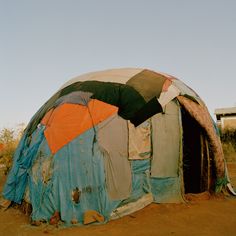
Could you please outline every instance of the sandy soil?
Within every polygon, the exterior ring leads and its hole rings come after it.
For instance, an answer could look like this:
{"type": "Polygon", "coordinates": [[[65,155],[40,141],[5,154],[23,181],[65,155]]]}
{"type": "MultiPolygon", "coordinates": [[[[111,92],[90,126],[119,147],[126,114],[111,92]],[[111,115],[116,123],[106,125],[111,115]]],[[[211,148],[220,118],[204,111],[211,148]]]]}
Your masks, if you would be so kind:
{"type": "MultiPolygon", "coordinates": [[[[28,217],[24,215],[17,209],[11,208],[4,212],[0,211],[0,235],[17,235],[21,236],[31,235],[35,236],[42,235],[64,235],[68,236],[73,235],[91,235],[95,236],[100,235],[104,236],[105,235],[113,236],[120,235],[130,236],[149,235],[175,235],[188,236],[186,235],[219,236],[232,236],[236,235],[236,197],[229,196],[225,197],[221,196],[210,196],[205,193],[195,196],[189,196],[189,202],[182,204],[152,204],[141,210],[133,214],[117,220],[111,221],[103,225],[94,225],[78,227],[66,228],[45,225],[37,227],[30,225],[28,217]]],[[[229,167],[229,170],[233,184],[236,186],[236,163],[232,163],[229,167]]],[[[4,176],[0,176],[0,191],[5,180],[4,176]]]]}

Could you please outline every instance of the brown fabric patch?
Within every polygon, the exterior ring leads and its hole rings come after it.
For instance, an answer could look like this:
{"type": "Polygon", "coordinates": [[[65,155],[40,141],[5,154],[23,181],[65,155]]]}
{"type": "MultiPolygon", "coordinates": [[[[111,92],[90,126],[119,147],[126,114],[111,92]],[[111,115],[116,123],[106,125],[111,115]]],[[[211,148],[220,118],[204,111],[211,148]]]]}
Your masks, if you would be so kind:
{"type": "Polygon", "coordinates": [[[157,98],[159,97],[166,79],[168,79],[167,77],[161,74],[157,73],[153,71],[148,70],[144,70],[134,76],[132,78],[128,80],[126,84],[132,87],[138,92],[140,93],[146,102],[150,101],[152,98],[156,96],[157,98]]]}
{"type": "Polygon", "coordinates": [[[219,136],[216,134],[215,129],[213,125],[211,117],[206,106],[202,105],[199,104],[183,96],[178,96],[177,98],[182,106],[186,109],[189,113],[199,124],[206,132],[209,140],[210,146],[212,150],[213,156],[213,160],[216,168],[216,172],[217,178],[224,178],[225,176],[225,167],[223,150],[219,136]]]}

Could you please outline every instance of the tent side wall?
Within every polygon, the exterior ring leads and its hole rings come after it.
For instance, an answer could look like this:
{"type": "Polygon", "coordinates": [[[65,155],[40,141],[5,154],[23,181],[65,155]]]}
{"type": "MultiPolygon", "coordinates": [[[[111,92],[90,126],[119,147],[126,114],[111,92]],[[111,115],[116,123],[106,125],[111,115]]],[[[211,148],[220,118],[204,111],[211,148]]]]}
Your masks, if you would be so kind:
{"type": "Polygon", "coordinates": [[[165,108],[164,112],[156,115],[151,118],[152,122],[152,132],[153,154],[151,166],[151,180],[152,192],[154,196],[154,201],[159,203],[178,202],[183,202],[182,181],[183,177],[181,167],[182,169],[182,125],[180,107],[176,99],[167,104],[165,108]]]}

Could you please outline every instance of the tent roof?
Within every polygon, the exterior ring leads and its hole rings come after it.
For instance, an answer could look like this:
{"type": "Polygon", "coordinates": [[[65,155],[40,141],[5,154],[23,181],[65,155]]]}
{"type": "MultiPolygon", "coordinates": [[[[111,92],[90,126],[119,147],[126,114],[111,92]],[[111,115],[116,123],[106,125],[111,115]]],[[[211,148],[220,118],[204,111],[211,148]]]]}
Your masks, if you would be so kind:
{"type": "MultiPolygon", "coordinates": [[[[112,69],[100,71],[97,71],[89,73],[84,74],[76,77],[68,81],[64,84],[62,86],[60,89],[60,90],[69,85],[79,81],[92,80],[101,81],[105,81],[121,83],[125,84],[130,78],[144,70],[146,69],[142,68],[115,68],[117,69],[112,69]]],[[[158,74],[160,74],[168,78],[173,78],[173,77],[167,74],[158,72],[158,74]]]]}

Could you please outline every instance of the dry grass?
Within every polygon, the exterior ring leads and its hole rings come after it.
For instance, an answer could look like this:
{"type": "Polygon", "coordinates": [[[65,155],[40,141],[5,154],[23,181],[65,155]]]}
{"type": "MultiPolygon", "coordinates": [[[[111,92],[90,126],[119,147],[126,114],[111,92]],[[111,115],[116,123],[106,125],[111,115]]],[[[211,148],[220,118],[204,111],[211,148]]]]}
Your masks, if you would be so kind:
{"type": "Polygon", "coordinates": [[[234,129],[227,129],[222,131],[221,132],[221,137],[222,145],[226,161],[229,162],[236,162],[236,130],[234,129]]]}
{"type": "Polygon", "coordinates": [[[236,162],[236,151],[234,147],[231,142],[227,143],[222,143],[223,150],[225,158],[227,162],[236,162]]]}

